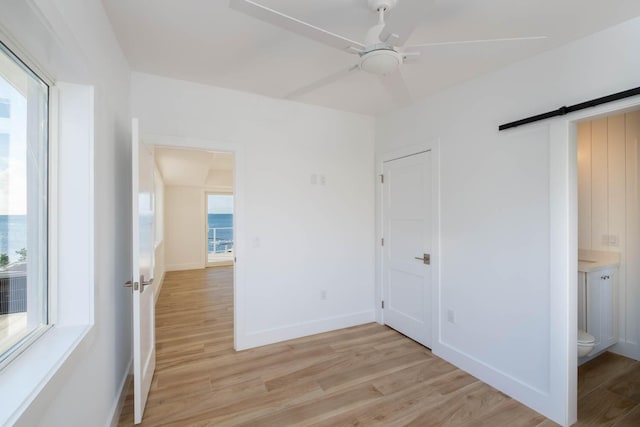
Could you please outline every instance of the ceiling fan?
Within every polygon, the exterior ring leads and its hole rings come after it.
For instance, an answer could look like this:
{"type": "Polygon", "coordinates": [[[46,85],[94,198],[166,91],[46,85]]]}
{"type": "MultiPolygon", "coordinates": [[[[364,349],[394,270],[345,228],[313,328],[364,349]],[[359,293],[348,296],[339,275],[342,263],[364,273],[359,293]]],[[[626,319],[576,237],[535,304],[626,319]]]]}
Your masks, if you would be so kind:
{"type": "Polygon", "coordinates": [[[360,70],[381,76],[381,82],[391,93],[398,104],[405,105],[411,102],[410,93],[399,70],[406,61],[419,57],[422,50],[434,46],[458,44],[530,40],[547,38],[545,36],[525,37],[442,42],[413,45],[405,45],[414,28],[418,25],[427,5],[434,1],[416,0],[402,0],[403,5],[390,16],[390,20],[385,19],[388,13],[397,6],[399,0],[367,0],[369,8],[378,15],[378,22],[367,30],[363,43],[346,38],[277,11],[251,0],[230,0],[230,7],[262,21],[282,28],[326,45],[358,56],[359,60],[356,64],[289,93],[285,98],[295,98],[339,79],[354,71],[360,70]]]}

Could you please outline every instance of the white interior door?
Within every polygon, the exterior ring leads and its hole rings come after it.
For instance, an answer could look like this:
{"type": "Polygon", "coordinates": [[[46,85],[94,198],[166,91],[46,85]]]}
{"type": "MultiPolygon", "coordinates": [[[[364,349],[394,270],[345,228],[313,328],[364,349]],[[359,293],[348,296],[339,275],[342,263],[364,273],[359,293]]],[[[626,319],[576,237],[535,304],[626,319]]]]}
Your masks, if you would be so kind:
{"type": "Polygon", "coordinates": [[[431,312],[431,288],[432,284],[430,259],[432,244],[432,176],[431,151],[384,162],[383,205],[383,298],[384,302],[383,313],[384,323],[422,344],[431,348],[432,327],[431,312]]]}
{"type": "Polygon", "coordinates": [[[155,367],[155,339],[153,270],[154,266],[154,164],[152,147],[146,145],[140,142],[138,120],[133,118],[132,125],[132,266],[133,277],[131,285],[133,290],[133,363],[134,385],[134,422],[137,424],[141,422],[155,367]]]}

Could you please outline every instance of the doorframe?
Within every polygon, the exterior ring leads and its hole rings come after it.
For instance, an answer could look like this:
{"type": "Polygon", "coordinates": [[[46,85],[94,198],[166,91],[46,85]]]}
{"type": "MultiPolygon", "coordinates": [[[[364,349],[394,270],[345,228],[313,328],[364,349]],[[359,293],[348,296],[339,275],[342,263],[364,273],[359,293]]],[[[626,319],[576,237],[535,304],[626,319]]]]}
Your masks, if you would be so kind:
{"type": "MultiPolygon", "coordinates": [[[[208,253],[208,196],[210,195],[217,196],[215,195],[224,196],[231,196],[235,198],[233,191],[230,192],[226,191],[218,191],[204,190],[204,217],[205,237],[204,241],[205,261],[205,267],[229,266],[233,266],[233,261],[209,262],[208,253]]],[[[233,229],[233,223],[232,228],[233,233],[236,233],[233,229]]],[[[235,239],[235,234],[234,235],[234,241],[235,239]]],[[[235,256],[235,250],[234,253],[235,256]]]]}
{"type": "Polygon", "coordinates": [[[573,113],[569,117],[553,119],[549,124],[550,132],[550,196],[551,218],[550,241],[551,245],[550,286],[559,290],[553,295],[564,295],[556,306],[552,305],[551,328],[551,343],[565,342],[566,347],[561,351],[567,355],[563,370],[553,373],[553,363],[551,376],[558,375],[565,378],[565,404],[564,425],[570,425],[577,421],[577,287],[571,284],[577,283],[578,253],[578,204],[577,147],[577,125],[581,122],[637,110],[640,106],[640,95],[619,101],[610,103],[573,113]]]}
{"type": "Polygon", "coordinates": [[[149,145],[166,148],[187,149],[205,151],[231,152],[234,156],[233,163],[233,190],[234,202],[233,207],[234,213],[233,218],[234,240],[234,256],[236,260],[233,267],[234,271],[233,280],[234,318],[233,322],[234,334],[234,350],[239,351],[250,347],[246,332],[245,317],[245,268],[237,261],[242,259],[244,252],[244,247],[242,243],[246,240],[243,227],[244,222],[245,204],[244,196],[245,192],[244,170],[246,151],[244,143],[240,142],[229,142],[195,138],[149,134],[142,134],[149,145]]]}
{"type": "Polygon", "coordinates": [[[435,138],[424,142],[410,145],[376,155],[376,193],[375,208],[376,212],[375,219],[376,232],[375,249],[375,285],[374,296],[375,318],[377,323],[384,324],[384,315],[381,305],[383,294],[383,252],[381,243],[384,229],[383,218],[383,185],[380,178],[384,169],[384,163],[392,160],[417,154],[428,151],[432,153],[432,248],[431,260],[432,306],[432,352],[436,352],[440,345],[440,265],[441,261],[440,248],[440,138],[435,138]]]}

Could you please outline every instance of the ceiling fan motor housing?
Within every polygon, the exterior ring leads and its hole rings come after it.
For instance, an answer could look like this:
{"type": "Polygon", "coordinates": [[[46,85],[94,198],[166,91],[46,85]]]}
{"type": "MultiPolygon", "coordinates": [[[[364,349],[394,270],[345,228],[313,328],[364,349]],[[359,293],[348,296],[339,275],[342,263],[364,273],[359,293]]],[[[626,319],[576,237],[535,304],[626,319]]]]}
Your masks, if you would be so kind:
{"type": "Polygon", "coordinates": [[[403,63],[403,56],[390,47],[383,45],[382,47],[370,50],[361,55],[360,62],[360,69],[378,75],[386,75],[396,70],[403,63]]]}
{"type": "Polygon", "coordinates": [[[396,70],[403,62],[403,55],[397,52],[394,47],[380,40],[380,35],[385,27],[384,14],[394,7],[397,3],[397,0],[368,0],[369,7],[374,11],[380,13],[380,19],[379,23],[368,30],[365,38],[366,50],[360,54],[360,69],[378,75],[386,75],[396,70]]]}
{"type": "Polygon", "coordinates": [[[392,9],[397,4],[397,0],[368,0],[368,3],[369,7],[372,11],[376,12],[382,9],[386,11],[388,11],[392,9]]]}

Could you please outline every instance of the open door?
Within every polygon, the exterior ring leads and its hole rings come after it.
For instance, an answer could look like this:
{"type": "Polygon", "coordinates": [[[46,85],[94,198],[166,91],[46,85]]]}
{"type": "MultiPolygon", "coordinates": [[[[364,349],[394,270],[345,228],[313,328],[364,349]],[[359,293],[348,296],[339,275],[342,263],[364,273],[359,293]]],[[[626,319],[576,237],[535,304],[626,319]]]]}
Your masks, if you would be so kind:
{"type": "Polygon", "coordinates": [[[133,279],[127,284],[132,287],[133,295],[133,364],[134,386],[134,421],[137,425],[141,422],[155,367],[155,322],[153,274],[154,264],[154,187],[153,148],[139,142],[139,127],[137,119],[133,119],[132,124],[132,267],[133,279]]]}

